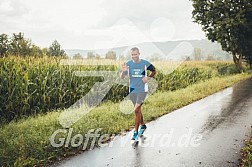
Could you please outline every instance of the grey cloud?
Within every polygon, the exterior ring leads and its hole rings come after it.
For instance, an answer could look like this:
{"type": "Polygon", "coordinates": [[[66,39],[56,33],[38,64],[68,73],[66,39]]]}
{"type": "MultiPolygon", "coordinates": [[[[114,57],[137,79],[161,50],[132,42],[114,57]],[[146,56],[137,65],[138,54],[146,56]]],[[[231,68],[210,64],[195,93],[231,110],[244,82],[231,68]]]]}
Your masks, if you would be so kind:
{"type": "Polygon", "coordinates": [[[28,14],[29,13],[31,9],[27,7],[27,5],[20,0],[7,0],[0,2],[0,6],[4,3],[8,2],[9,4],[10,9],[9,7],[9,9],[5,8],[4,8],[0,11],[0,15],[6,17],[21,17],[25,14],[28,14]]]}
{"type": "Polygon", "coordinates": [[[144,27],[148,26],[156,19],[160,17],[165,17],[172,20],[172,19],[176,18],[181,15],[186,11],[190,11],[190,3],[182,3],[184,2],[179,3],[178,1],[171,1],[163,0],[159,1],[153,0],[146,1],[138,0],[127,0],[129,1],[119,0],[115,1],[109,0],[107,2],[107,0],[102,3],[102,8],[103,8],[107,11],[107,15],[105,15],[101,22],[98,25],[98,27],[108,27],[112,25],[122,18],[126,18],[133,22],[135,24],[140,27],[144,27]]]}

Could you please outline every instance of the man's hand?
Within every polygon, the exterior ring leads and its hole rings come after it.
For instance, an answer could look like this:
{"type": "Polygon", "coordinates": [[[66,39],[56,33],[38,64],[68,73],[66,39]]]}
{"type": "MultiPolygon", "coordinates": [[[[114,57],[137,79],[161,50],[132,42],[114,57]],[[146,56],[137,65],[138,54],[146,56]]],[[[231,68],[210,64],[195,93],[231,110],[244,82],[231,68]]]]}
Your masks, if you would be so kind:
{"type": "Polygon", "coordinates": [[[120,78],[123,79],[124,79],[127,74],[128,70],[128,67],[125,62],[122,66],[122,72],[120,74],[120,78]]]}
{"type": "Polygon", "coordinates": [[[147,83],[150,79],[150,77],[143,77],[142,79],[143,83],[147,83]]]}
{"type": "Polygon", "coordinates": [[[125,62],[122,66],[122,70],[123,72],[127,72],[128,71],[128,67],[125,62]]]}

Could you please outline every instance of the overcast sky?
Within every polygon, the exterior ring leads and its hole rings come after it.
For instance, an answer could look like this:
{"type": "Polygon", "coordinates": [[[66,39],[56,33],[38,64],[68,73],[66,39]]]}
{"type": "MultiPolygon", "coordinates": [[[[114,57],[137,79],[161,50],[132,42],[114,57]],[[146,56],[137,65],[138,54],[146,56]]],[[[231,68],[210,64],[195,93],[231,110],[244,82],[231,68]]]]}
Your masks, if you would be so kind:
{"type": "Polygon", "coordinates": [[[30,38],[32,42],[42,47],[49,47],[53,40],[57,40],[64,49],[89,49],[110,48],[118,46],[129,45],[147,41],[163,41],[187,39],[204,39],[205,36],[198,24],[192,22],[191,15],[192,9],[191,2],[188,0],[134,0],[0,0],[0,34],[5,33],[10,34],[19,32],[23,32],[26,38],[30,38]]]}

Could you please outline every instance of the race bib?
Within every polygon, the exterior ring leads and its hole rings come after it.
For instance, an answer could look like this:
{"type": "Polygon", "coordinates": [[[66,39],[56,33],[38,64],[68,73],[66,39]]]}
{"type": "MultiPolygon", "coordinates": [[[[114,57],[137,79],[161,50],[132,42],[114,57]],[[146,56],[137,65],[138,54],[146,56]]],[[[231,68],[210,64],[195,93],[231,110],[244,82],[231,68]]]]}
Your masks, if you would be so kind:
{"type": "Polygon", "coordinates": [[[131,77],[135,77],[140,78],[138,77],[143,77],[142,72],[142,70],[140,69],[133,69],[131,72],[131,77]]]}

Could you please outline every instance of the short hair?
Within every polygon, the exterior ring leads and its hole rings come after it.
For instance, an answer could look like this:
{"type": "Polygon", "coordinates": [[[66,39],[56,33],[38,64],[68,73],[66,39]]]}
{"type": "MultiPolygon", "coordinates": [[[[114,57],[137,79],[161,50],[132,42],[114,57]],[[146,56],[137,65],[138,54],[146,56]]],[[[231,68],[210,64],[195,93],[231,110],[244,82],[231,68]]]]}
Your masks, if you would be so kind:
{"type": "Polygon", "coordinates": [[[138,48],[137,47],[133,47],[132,49],[131,47],[131,51],[138,51],[138,53],[140,53],[138,48]]]}

